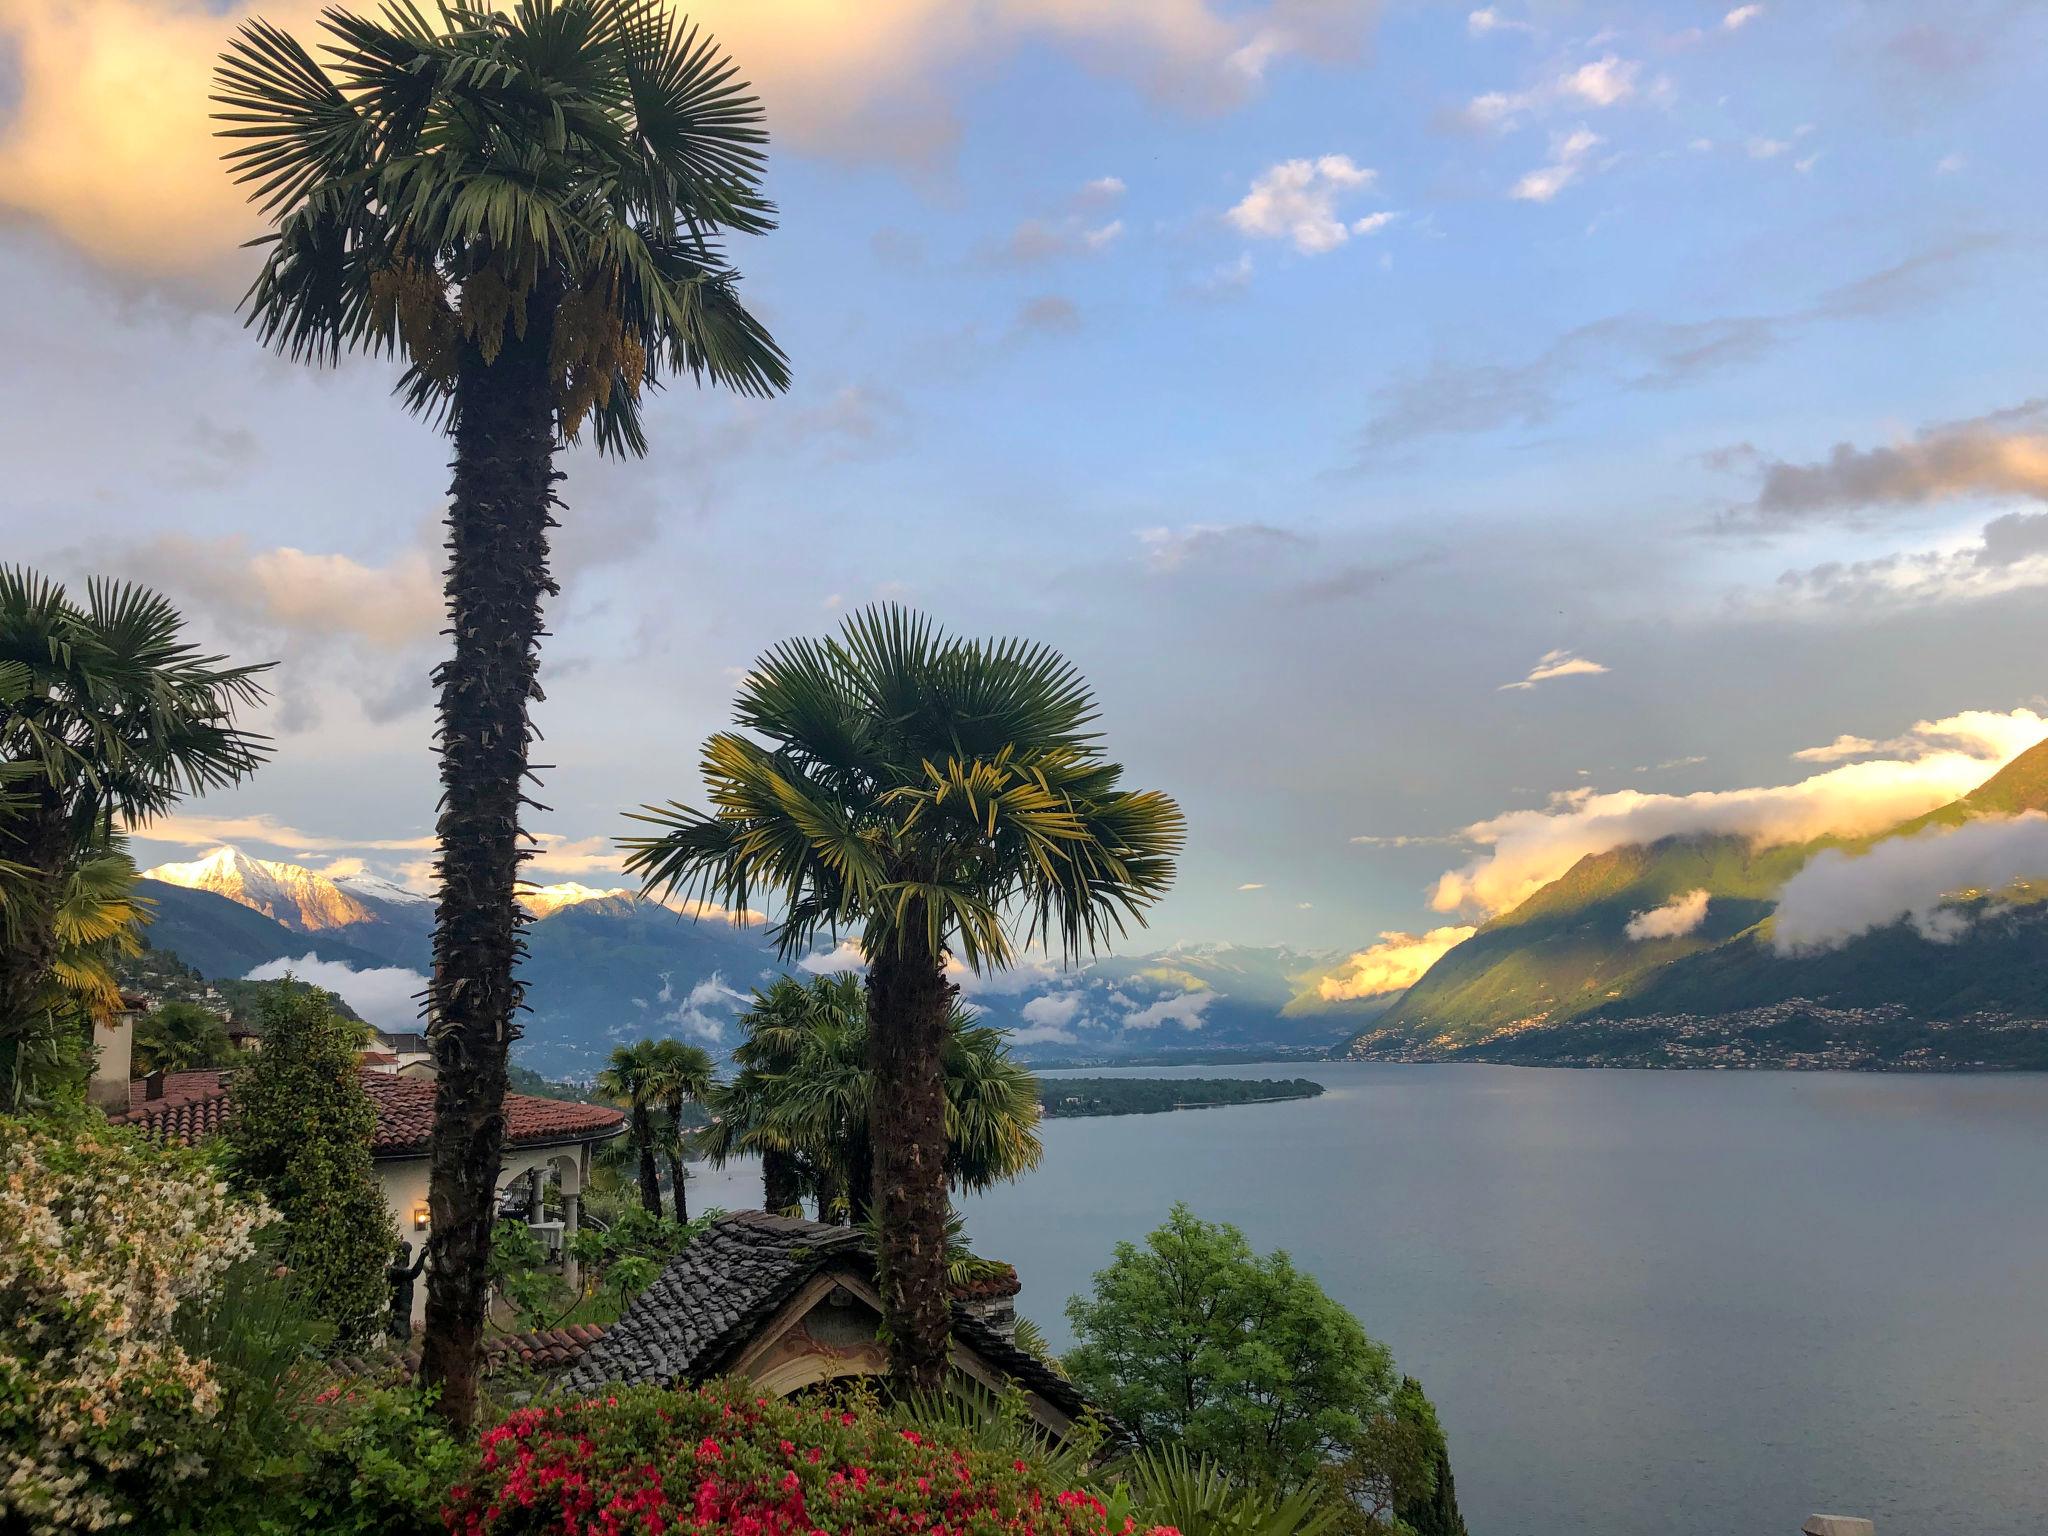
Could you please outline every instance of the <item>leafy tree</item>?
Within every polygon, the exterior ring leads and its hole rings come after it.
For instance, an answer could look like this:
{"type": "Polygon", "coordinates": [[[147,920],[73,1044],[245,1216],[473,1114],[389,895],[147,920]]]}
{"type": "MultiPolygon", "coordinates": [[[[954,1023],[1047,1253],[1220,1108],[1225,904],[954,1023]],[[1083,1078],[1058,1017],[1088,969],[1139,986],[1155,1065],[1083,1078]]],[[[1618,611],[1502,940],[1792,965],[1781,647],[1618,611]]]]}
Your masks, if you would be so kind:
{"type": "Polygon", "coordinates": [[[221,1066],[233,1060],[236,1054],[222,1019],[211,1010],[190,1002],[170,1001],[153,1010],[137,1027],[134,1044],[135,1064],[139,1071],[180,1071],[221,1066]]]}
{"type": "Polygon", "coordinates": [[[1352,1448],[1393,1402],[1397,1385],[1390,1354],[1281,1251],[1257,1256],[1236,1227],[1202,1221],[1177,1203],[1166,1222],[1147,1237],[1144,1247],[1119,1242],[1112,1263],[1094,1277],[1092,1296],[1070,1298],[1067,1310],[1079,1343],[1066,1359],[1069,1372],[1113,1414],[1146,1438],[1169,1438],[1249,1486],[1295,1488],[1352,1448]]]}
{"type": "Polygon", "coordinates": [[[1403,1536],[1466,1536],[1449,1464],[1446,1440],[1433,1407],[1414,1377],[1404,1377],[1385,1409],[1369,1419],[1362,1434],[1315,1474],[1329,1507],[1339,1513],[1334,1536],[1376,1536],[1393,1532],[1403,1536]]]}
{"type": "Polygon", "coordinates": [[[263,697],[254,679],[263,667],[230,667],[185,641],[181,616],[164,598],[142,587],[93,581],[80,604],[64,588],[21,567],[0,567],[0,871],[0,1102],[16,1105],[37,1093],[34,1064],[52,1060],[83,1034],[79,994],[55,975],[65,946],[119,944],[112,932],[88,939],[80,898],[97,896],[100,917],[127,861],[115,838],[117,824],[147,822],[189,794],[234,784],[255,770],[268,752],[264,739],[235,727],[235,711],[263,697]],[[68,908],[73,924],[69,941],[62,931],[68,908]]]}
{"type": "Polygon", "coordinates": [[[768,1095],[772,1084],[793,1069],[818,1003],[811,986],[784,974],[754,994],[753,1003],[741,1021],[748,1035],[731,1053],[736,1074],[717,1091],[714,1120],[701,1139],[706,1154],[720,1168],[735,1155],[756,1155],[761,1159],[764,1210],[780,1215],[799,1211],[805,1183],[800,1150],[783,1124],[769,1118],[768,1095]]]}
{"type": "Polygon", "coordinates": [[[371,1151],[377,1114],[359,1079],[360,1026],[335,1014],[311,987],[293,983],[273,989],[263,1004],[263,1047],[235,1077],[235,1111],[227,1129],[230,1167],[240,1183],[263,1194],[285,1219],[282,1258],[301,1279],[311,1308],[334,1326],[340,1344],[358,1343],[372,1335],[387,1304],[385,1273],[398,1239],[373,1171],[371,1151]]]}
{"type": "Polygon", "coordinates": [[[401,0],[371,18],[328,9],[325,64],[289,34],[258,19],[244,23],[215,74],[228,161],[272,225],[267,256],[245,304],[265,343],[296,360],[329,365],[345,350],[402,354],[406,403],[454,437],[446,586],[454,654],[437,669],[442,794],[430,1028],[439,1069],[430,1197],[433,1219],[422,1374],[453,1424],[474,1418],[509,1044],[515,1036],[524,915],[515,899],[543,599],[555,591],[547,559],[559,449],[589,426],[601,453],[644,453],[641,401],[669,373],[764,396],[787,387],[785,357],[741,302],[718,237],[771,230],[774,208],[760,193],[765,137],[759,106],[726,58],[660,0],[526,0],[504,7],[450,0],[433,13],[401,0]]]}
{"type": "Polygon", "coordinates": [[[1042,942],[1070,959],[1125,931],[1168,887],[1185,828],[1179,809],[1165,794],[1122,789],[1121,768],[1102,753],[1093,698],[1079,673],[1049,648],[1020,641],[961,641],[942,634],[925,617],[891,606],[851,616],[838,639],[786,641],[755,663],[736,704],[737,731],[712,736],[701,759],[713,809],[707,814],[673,801],[640,814],[657,832],[627,839],[628,865],[654,891],[690,890],[739,908],[761,889],[779,898],[784,914],[774,933],[785,957],[841,927],[858,932],[865,953],[869,1064],[878,1086],[870,1112],[874,1190],[883,1232],[883,1298],[894,1376],[907,1387],[936,1392],[945,1381],[951,1316],[942,1271],[949,1166],[943,1060],[956,990],[945,969],[951,958],[978,972],[1008,965],[1021,943],[1042,942]]]}
{"type": "Polygon", "coordinates": [[[669,1038],[652,1042],[653,1072],[652,1089],[663,1110],[662,1147],[670,1168],[676,1222],[689,1223],[686,1187],[687,1129],[685,1123],[685,1105],[703,1103],[713,1092],[713,1063],[707,1051],[669,1038]]]}
{"type": "Polygon", "coordinates": [[[658,1086],[655,1041],[643,1041],[613,1049],[606,1069],[597,1077],[596,1088],[602,1095],[628,1110],[628,1135],[637,1154],[640,1197],[645,1211],[658,1218],[661,1213],[656,1137],[653,1121],[653,1109],[658,1086]]]}

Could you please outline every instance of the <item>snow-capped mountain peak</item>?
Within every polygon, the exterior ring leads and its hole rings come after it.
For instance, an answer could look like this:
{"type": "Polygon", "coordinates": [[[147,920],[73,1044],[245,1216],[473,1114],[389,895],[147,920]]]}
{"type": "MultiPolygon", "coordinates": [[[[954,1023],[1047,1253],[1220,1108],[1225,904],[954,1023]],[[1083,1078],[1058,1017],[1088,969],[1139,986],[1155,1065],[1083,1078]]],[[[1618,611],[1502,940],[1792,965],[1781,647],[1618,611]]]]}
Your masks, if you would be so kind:
{"type": "Polygon", "coordinates": [[[433,898],[426,894],[381,878],[365,874],[339,877],[333,882],[342,890],[363,900],[402,906],[431,905],[433,898]]]}
{"type": "Polygon", "coordinates": [[[144,872],[144,877],[187,888],[211,891],[264,914],[299,932],[317,932],[376,920],[375,911],[332,879],[301,867],[254,858],[229,845],[223,845],[192,862],[161,864],[144,872]]]}
{"type": "Polygon", "coordinates": [[[603,899],[634,895],[628,888],[597,888],[571,881],[551,885],[521,889],[517,898],[532,916],[538,918],[547,916],[566,907],[603,899]]]}

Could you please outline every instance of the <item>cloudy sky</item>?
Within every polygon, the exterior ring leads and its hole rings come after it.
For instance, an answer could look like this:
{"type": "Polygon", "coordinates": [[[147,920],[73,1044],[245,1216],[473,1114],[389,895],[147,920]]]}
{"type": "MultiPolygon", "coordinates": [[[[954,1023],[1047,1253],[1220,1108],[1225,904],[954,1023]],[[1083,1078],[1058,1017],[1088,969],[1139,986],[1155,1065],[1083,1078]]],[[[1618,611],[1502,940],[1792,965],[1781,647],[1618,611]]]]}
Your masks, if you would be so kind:
{"type": "MultiPolygon", "coordinates": [[[[1432,948],[1597,845],[1701,825],[1787,836],[1923,810],[2037,738],[2048,625],[2047,209],[2036,150],[2048,7],[2009,0],[1621,4],[1166,0],[722,0],[696,9],[757,82],[769,111],[782,230],[737,249],[749,297],[793,357],[797,388],[765,405],[674,389],[649,412],[652,456],[626,465],[572,452],[545,676],[546,878],[605,882],[623,807],[699,791],[695,752],[758,651],[878,597],[912,601],[961,631],[1025,633],[1060,645],[1098,685],[1111,742],[1136,780],[1182,797],[1193,842],[1156,936],[1363,948],[1389,932],[1432,948]]],[[[192,807],[138,850],[153,861],[229,836],[254,854],[417,874],[435,806],[427,674],[438,647],[437,532],[448,447],[391,402],[385,364],[315,374],[264,355],[235,318],[254,225],[214,160],[203,99],[209,64],[246,0],[0,0],[0,420],[7,558],[157,582],[237,657],[277,658],[276,761],[246,788],[192,807]]],[[[307,34],[316,0],[273,0],[262,13],[307,34]]]]}

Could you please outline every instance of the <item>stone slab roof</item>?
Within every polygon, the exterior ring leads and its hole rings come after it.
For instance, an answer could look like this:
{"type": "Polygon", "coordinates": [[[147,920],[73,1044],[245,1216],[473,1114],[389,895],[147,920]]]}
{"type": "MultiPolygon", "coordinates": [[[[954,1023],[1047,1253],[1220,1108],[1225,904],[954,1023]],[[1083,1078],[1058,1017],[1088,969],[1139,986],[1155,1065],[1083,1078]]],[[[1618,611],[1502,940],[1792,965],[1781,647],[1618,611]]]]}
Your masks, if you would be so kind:
{"type": "MultiPolygon", "coordinates": [[[[723,1217],[680,1253],[563,1378],[569,1391],[587,1391],[609,1382],[671,1386],[718,1376],[775,1313],[815,1275],[838,1264],[851,1267],[872,1283],[874,1260],[862,1231],[746,1210],[723,1217]]],[[[955,1339],[1072,1417],[1082,1416],[1091,1406],[1074,1384],[955,1303],[955,1339]]]]}
{"type": "MultiPolygon", "coordinates": [[[[144,1081],[131,1082],[129,1107],[125,1113],[109,1117],[114,1123],[135,1126],[151,1137],[191,1145],[223,1130],[232,1111],[232,1071],[207,1070],[166,1074],[160,1097],[149,1099],[144,1081]]],[[[624,1112],[610,1107],[507,1094],[505,1100],[507,1148],[551,1145],[610,1138],[624,1131],[624,1112]]],[[[373,1156],[387,1158],[425,1153],[432,1130],[435,1082],[365,1070],[358,1077],[377,1110],[377,1124],[372,1143],[373,1156]]]]}

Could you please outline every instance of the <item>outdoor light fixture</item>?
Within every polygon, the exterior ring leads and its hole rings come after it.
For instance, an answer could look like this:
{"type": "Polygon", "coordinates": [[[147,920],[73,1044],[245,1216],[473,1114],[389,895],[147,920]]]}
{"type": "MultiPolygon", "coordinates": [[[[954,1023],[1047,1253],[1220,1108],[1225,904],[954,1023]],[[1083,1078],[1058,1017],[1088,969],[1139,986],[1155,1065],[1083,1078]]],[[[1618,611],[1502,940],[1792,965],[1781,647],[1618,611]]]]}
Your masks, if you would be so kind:
{"type": "Polygon", "coordinates": [[[415,1231],[422,1232],[427,1230],[429,1223],[429,1207],[427,1202],[423,1200],[415,1203],[412,1214],[415,1231]]]}

